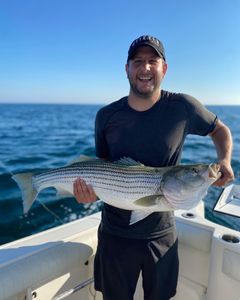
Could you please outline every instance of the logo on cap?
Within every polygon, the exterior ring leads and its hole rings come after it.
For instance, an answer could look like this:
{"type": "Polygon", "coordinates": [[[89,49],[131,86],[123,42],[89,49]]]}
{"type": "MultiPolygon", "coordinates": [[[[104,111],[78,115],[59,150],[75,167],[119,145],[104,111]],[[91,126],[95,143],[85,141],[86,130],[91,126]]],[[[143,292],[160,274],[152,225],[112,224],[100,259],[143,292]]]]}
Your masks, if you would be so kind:
{"type": "Polygon", "coordinates": [[[132,58],[136,49],[141,46],[147,45],[152,47],[158,54],[161,57],[166,61],[165,57],[165,53],[164,48],[161,42],[156,38],[152,36],[146,35],[142,36],[140,36],[140,37],[134,40],[130,46],[128,53],[128,60],[132,58]]]}
{"type": "Polygon", "coordinates": [[[130,47],[130,48],[135,46],[135,45],[140,43],[149,41],[151,43],[156,44],[156,46],[159,46],[160,42],[159,40],[154,37],[147,35],[143,36],[142,36],[133,41],[130,47]]]}

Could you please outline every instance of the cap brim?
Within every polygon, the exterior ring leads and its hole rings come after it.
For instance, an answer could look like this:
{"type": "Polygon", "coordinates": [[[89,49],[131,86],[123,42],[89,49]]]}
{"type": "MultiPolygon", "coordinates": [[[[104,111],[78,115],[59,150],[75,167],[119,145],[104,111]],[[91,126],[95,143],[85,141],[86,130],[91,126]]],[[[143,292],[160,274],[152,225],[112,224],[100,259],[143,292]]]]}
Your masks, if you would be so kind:
{"type": "Polygon", "coordinates": [[[149,43],[146,41],[142,42],[144,43],[140,43],[134,47],[131,51],[128,56],[128,61],[133,57],[136,51],[139,47],[145,46],[149,46],[155,50],[159,57],[163,58],[165,62],[165,57],[155,46],[150,43],[149,43]]]}

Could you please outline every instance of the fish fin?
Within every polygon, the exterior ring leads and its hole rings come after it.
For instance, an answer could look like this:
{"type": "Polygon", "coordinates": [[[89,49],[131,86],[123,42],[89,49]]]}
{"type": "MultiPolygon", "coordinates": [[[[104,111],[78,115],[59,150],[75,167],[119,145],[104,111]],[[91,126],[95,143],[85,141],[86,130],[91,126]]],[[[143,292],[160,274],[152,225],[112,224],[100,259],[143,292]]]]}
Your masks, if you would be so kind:
{"type": "Polygon", "coordinates": [[[145,207],[148,208],[154,207],[154,211],[169,211],[174,210],[172,206],[170,205],[168,201],[164,196],[165,195],[151,195],[135,200],[133,204],[138,205],[143,208],[145,207]]]}
{"type": "Polygon", "coordinates": [[[160,202],[158,201],[162,200],[160,199],[165,197],[164,196],[158,195],[148,195],[150,196],[146,196],[138,199],[134,201],[134,204],[142,207],[149,207],[154,206],[160,202]]]}
{"type": "Polygon", "coordinates": [[[70,165],[85,161],[89,161],[97,159],[98,158],[91,157],[84,155],[80,155],[80,156],[76,158],[71,161],[66,165],[70,165]]]}
{"type": "Polygon", "coordinates": [[[150,214],[154,212],[151,210],[135,210],[131,212],[131,216],[130,220],[129,225],[132,225],[137,222],[145,218],[150,215],[150,214]]]}
{"type": "Polygon", "coordinates": [[[28,212],[37,196],[38,192],[33,186],[32,183],[32,179],[33,173],[20,173],[12,176],[13,179],[15,180],[19,187],[22,193],[23,207],[24,213],[26,213],[28,212]]]}
{"type": "Polygon", "coordinates": [[[143,164],[129,157],[124,157],[114,162],[115,163],[127,166],[144,166],[143,164]]]}

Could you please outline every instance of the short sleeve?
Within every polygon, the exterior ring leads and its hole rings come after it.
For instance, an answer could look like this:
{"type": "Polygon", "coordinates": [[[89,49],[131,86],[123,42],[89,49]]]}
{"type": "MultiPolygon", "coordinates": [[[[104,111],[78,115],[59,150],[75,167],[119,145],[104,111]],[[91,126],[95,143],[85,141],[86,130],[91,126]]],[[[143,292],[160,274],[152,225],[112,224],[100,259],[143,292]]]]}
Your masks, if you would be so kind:
{"type": "Polygon", "coordinates": [[[216,125],[218,119],[216,115],[210,111],[200,102],[196,99],[191,96],[184,94],[183,93],[184,101],[185,101],[189,117],[188,132],[190,134],[194,134],[203,136],[207,135],[212,132],[216,125]]]}

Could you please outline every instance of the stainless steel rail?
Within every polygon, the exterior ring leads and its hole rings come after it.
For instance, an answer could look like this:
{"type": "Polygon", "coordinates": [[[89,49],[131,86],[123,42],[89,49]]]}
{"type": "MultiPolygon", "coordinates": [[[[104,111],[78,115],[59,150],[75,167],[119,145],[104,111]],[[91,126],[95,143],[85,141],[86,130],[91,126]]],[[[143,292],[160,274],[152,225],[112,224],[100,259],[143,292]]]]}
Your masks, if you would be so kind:
{"type": "Polygon", "coordinates": [[[91,278],[85,281],[73,288],[51,299],[54,300],[60,300],[64,299],[80,290],[81,289],[89,285],[94,282],[94,278],[91,278]]]}

